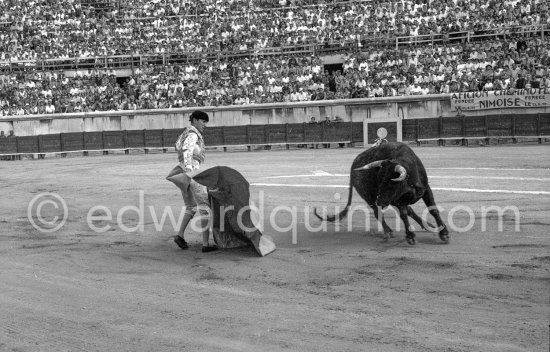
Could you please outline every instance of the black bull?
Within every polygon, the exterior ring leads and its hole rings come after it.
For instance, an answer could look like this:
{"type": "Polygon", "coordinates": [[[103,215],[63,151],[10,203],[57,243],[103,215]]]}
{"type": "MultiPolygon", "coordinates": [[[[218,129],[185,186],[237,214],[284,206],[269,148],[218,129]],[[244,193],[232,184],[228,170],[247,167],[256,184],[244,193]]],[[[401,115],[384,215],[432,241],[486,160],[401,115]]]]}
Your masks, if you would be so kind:
{"type": "Polygon", "coordinates": [[[424,166],[415,153],[406,144],[386,142],[372,147],[358,155],[353,162],[351,169],[348,202],[344,210],[337,215],[327,216],[324,220],[315,209],[315,214],[319,219],[333,222],[346,216],[352,201],[353,188],[355,188],[359,195],[371,206],[378,221],[381,220],[386,238],[392,237],[392,231],[385,221],[382,214],[378,211],[390,205],[397,208],[406,230],[406,239],[409,244],[415,244],[415,235],[409,222],[408,217],[412,218],[424,228],[422,220],[413,210],[410,206],[422,198],[437,223],[440,239],[445,242],[449,242],[449,233],[439,214],[424,166]],[[381,214],[383,219],[378,218],[381,214]]]}

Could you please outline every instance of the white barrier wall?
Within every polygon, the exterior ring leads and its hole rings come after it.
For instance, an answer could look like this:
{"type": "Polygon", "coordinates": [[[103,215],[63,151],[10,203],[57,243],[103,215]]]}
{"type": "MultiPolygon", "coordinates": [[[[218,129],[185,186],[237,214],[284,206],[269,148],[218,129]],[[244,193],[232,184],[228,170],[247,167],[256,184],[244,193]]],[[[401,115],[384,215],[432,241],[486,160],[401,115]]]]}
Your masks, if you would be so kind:
{"type": "MultiPolygon", "coordinates": [[[[404,119],[445,117],[446,116],[456,116],[457,112],[451,111],[450,95],[431,95],[429,96],[415,96],[393,97],[290,103],[286,103],[215,107],[200,107],[173,109],[83,113],[44,115],[35,115],[0,118],[0,130],[8,134],[12,129],[17,136],[21,136],[75,132],[83,132],[119,130],[161,129],[182,128],[188,124],[188,117],[196,108],[210,113],[211,118],[209,126],[229,126],[255,124],[278,124],[308,122],[314,115],[317,121],[324,120],[327,115],[332,119],[337,115],[345,121],[359,122],[364,120],[397,121],[404,119]]],[[[501,109],[463,112],[468,115],[535,113],[550,113],[550,107],[537,107],[528,109],[501,109]]]]}

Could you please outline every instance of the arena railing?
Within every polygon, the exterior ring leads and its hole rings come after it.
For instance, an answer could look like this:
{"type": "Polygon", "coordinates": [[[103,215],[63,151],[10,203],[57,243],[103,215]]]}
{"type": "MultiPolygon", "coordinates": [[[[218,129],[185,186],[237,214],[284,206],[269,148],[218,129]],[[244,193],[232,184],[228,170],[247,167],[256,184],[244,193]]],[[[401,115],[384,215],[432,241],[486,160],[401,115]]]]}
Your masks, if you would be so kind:
{"type": "Polygon", "coordinates": [[[248,58],[252,59],[260,55],[265,56],[296,55],[311,55],[315,53],[315,45],[300,45],[298,46],[287,46],[268,48],[260,51],[256,49],[231,51],[193,52],[168,53],[160,54],[121,55],[101,56],[35,60],[0,61],[0,72],[12,72],[23,71],[34,68],[40,70],[71,70],[101,68],[126,69],[131,69],[150,64],[156,65],[177,64],[192,62],[197,62],[203,59],[210,60],[225,58],[229,59],[248,58]]]}
{"type": "Polygon", "coordinates": [[[259,56],[295,55],[328,54],[361,50],[375,46],[388,47],[391,40],[395,40],[393,45],[397,50],[401,46],[411,46],[429,44],[439,44],[456,41],[464,41],[468,42],[493,38],[497,39],[517,34],[541,35],[542,39],[550,34],[550,25],[542,25],[505,27],[480,31],[464,31],[445,34],[435,34],[414,36],[388,37],[380,37],[366,38],[359,43],[355,41],[305,44],[265,48],[261,49],[256,48],[248,50],[189,52],[154,54],[116,55],[30,60],[0,61],[0,72],[23,71],[33,68],[41,70],[65,70],[95,68],[131,69],[146,64],[165,65],[169,63],[178,63],[195,62],[204,59],[210,60],[218,58],[225,58],[229,59],[246,57],[251,58],[259,56]]]}
{"type": "MultiPolygon", "coordinates": [[[[469,140],[484,140],[488,144],[492,138],[496,140],[511,139],[515,144],[520,139],[537,139],[539,144],[544,139],[550,138],[550,114],[491,114],[480,116],[466,116],[406,119],[402,120],[402,141],[407,142],[415,142],[419,145],[423,142],[437,141],[443,147],[448,140],[467,146],[469,140]]],[[[81,153],[88,156],[90,152],[102,152],[106,154],[112,151],[123,151],[127,154],[132,150],[142,150],[147,153],[152,150],[161,150],[165,152],[173,149],[175,142],[184,129],[175,129],[125,130],[63,133],[28,136],[11,136],[0,138],[0,155],[5,159],[20,159],[22,155],[36,155],[40,158],[48,154],[81,153]]],[[[207,127],[204,133],[205,144],[209,147],[223,148],[224,152],[229,147],[246,147],[250,151],[252,147],[262,146],[266,149],[279,145],[289,149],[291,145],[303,146],[323,144],[326,148],[333,144],[347,144],[352,146],[356,143],[368,143],[363,137],[363,122],[304,123],[296,123],[207,127]]]]}
{"type": "Polygon", "coordinates": [[[440,44],[448,42],[464,41],[468,42],[489,39],[504,39],[507,37],[514,35],[540,35],[543,40],[545,36],[550,35],[550,26],[546,24],[541,24],[537,25],[515,26],[478,30],[472,30],[448,33],[440,34],[432,34],[413,36],[401,36],[395,37],[395,47],[397,50],[400,46],[407,45],[440,44]]]}
{"type": "Polygon", "coordinates": [[[487,145],[492,138],[498,142],[502,140],[512,140],[515,144],[520,139],[536,139],[540,145],[543,139],[550,139],[550,114],[546,113],[526,114],[490,114],[479,116],[472,116],[460,115],[452,117],[427,118],[419,119],[402,119],[402,141],[416,142],[419,146],[422,142],[436,142],[443,147],[449,140],[467,146],[470,139],[477,140],[484,140],[487,145]]]}
{"type": "MultiPolygon", "coordinates": [[[[168,129],[130,130],[64,133],[27,136],[11,136],[0,138],[0,155],[12,159],[20,159],[21,155],[37,154],[39,158],[47,154],[64,154],[77,152],[87,156],[91,152],[98,151],[107,154],[111,151],[123,151],[127,154],[134,149],[142,150],[146,153],[152,150],[161,150],[165,152],[172,150],[179,135],[183,132],[182,128],[168,129]]],[[[352,145],[363,141],[362,122],[337,122],[328,124],[322,123],[298,123],[208,127],[204,131],[205,144],[210,148],[223,148],[224,152],[229,147],[246,147],[250,151],[253,146],[263,146],[267,149],[279,145],[289,149],[292,144],[302,146],[310,144],[314,145],[335,143],[352,145]]]]}

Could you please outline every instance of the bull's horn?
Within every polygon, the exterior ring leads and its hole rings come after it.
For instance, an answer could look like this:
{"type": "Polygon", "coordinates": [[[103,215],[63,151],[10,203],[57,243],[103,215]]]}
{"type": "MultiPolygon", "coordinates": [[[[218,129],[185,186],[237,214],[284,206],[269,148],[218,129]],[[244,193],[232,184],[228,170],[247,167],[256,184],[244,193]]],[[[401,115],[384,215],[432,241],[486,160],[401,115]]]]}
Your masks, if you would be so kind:
{"type": "Polygon", "coordinates": [[[399,177],[397,178],[392,179],[392,181],[398,182],[402,181],[406,178],[407,174],[407,173],[406,169],[402,166],[400,165],[396,165],[394,170],[399,173],[399,177]]]}
{"type": "Polygon", "coordinates": [[[383,160],[379,160],[370,163],[362,167],[354,169],[355,170],[367,170],[378,167],[382,164],[383,160]]]}

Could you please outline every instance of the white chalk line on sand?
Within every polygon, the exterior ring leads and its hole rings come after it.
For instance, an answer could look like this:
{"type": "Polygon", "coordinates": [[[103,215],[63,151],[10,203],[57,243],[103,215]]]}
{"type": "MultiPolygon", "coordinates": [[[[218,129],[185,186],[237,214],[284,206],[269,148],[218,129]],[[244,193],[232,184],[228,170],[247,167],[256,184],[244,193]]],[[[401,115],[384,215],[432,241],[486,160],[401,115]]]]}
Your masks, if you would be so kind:
{"type": "Polygon", "coordinates": [[[488,193],[499,193],[518,194],[522,194],[545,195],[550,195],[550,192],[544,191],[527,191],[505,190],[493,190],[481,189],[459,188],[450,188],[436,187],[432,187],[432,190],[450,191],[461,192],[465,192],[488,193]]]}
{"type": "MultiPolygon", "coordinates": [[[[454,188],[432,187],[432,190],[448,191],[455,192],[463,192],[486,193],[494,193],[517,194],[546,195],[550,195],[550,192],[544,191],[527,191],[505,190],[480,189],[464,188],[454,188]]],[[[266,183],[252,183],[251,186],[274,187],[287,187],[310,188],[348,188],[350,185],[329,185],[307,184],[288,184],[266,183]]]]}
{"type": "Polygon", "coordinates": [[[550,178],[523,177],[519,177],[497,176],[489,176],[485,177],[481,176],[459,175],[451,176],[445,176],[431,175],[427,177],[429,178],[450,179],[464,178],[473,179],[478,179],[501,180],[505,180],[528,181],[550,181],[550,178]]]}
{"type": "MultiPolygon", "coordinates": [[[[545,171],[550,170],[550,168],[501,168],[481,167],[477,168],[471,167],[472,168],[464,167],[461,168],[457,167],[442,167],[438,168],[426,168],[426,170],[466,170],[470,171],[477,170],[505,171],[545,171]]],[[[321,170],[317,170],[310,174],[289,175],[271,176],[261,177],[267,179],[309,177],[328,177],[332,176],[339,177],[349,176],[349,174],[332,174],[328,172],[321,170]]],[[[550,180],[549,178],[510,177],[502,178],[496,178],[477,176],[465,176],[461,175],[462,178],[469,177],[467,178],[494,179],[526,180],[530,180],[545,181],[550,180]]],[[[431,178],[451,178],[454,176],[428,176],[431,178]]]]}
{"type": "Polygon", "coordinates": [[[426,168],[426,170],[487,170],[508,171],[531,171],[550,170],[550,168],[503,168],[481,167],[460,167],[462,168],[456,167],[438,167],[436,168],[426,168]]]}
{"type": "MultiPolygon", "coordinates": [[[[445,179],[455,179],[460,178],[477,179],[500,180],[530,181],[550,181],[550,178],[523,177],[517,177],[495,176],[473,176],[467,175],[445,176],[431,175],[427,177],[430,179],[434,178],[445,179]]],[[[320,174],[316,174],[302,175],[291,175],[271,176],[261,177],[264,179],[278,179],[293,178],[316,177],[349,177],[349,174],[330,174],[328,173],[320,174]]]]}

